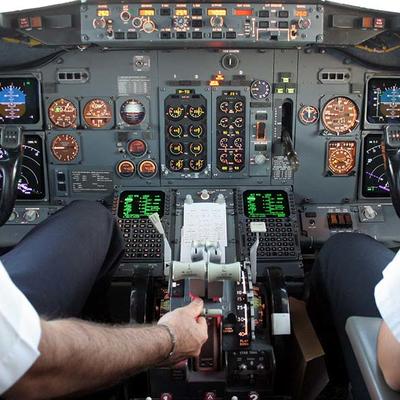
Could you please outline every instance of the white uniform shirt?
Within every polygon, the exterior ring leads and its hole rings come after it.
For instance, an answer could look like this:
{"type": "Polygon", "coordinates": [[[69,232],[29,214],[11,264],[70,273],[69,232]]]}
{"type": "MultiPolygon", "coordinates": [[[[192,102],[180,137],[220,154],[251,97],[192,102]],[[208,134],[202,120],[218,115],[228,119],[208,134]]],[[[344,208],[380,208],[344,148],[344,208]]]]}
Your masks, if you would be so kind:
{"type": "Polygon", "coordinates": [[[38,348],[41,335],[41,329],[39,316],[30,303],[20,290],[14,285],[0,261],[0,395],[6,391],[23,376],[36,360],[40,354],[38,348]]]}
{"type": "Polygon", "coordinates": [[[394,258],[383,271],[383,279],[379,282],[375,288],[375,301],[383,319],[396,339],[400,342],[400,250],[394,258]]]}

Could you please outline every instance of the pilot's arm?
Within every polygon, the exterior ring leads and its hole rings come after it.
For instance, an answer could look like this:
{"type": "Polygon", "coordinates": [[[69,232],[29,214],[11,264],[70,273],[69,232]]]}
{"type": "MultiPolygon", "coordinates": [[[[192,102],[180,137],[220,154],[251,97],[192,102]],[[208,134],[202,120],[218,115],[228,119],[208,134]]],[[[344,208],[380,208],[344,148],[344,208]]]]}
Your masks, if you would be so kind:
{"type": "Polygon", "coordinates": [[[376,303],[384,321],[379,332],[377,349],[378,355],[378,362],[387,383],[392,389],[400,391],[400,252],[398,252],[391,263],[387,266],[383,272],[383,278],[378,284],[375,289],[375,295],[376,303]]]}
{"type": "Polygon", "coordinates": [[[139,371],[163,362],[167,359],[170,364],[199,354],[202,345],[207,338],[207,328],[205,319],[199,316],[203,309],[202,300],[196,300],[190,305],[167,314],[159,321],[158,325],[139,328],[134,328],[130,326],[116,327],[94,324],[79,320],[65,320],[47,321],[41,320],[29,302],[13,283],[0,263],[0,394],[7,399],[35,399],[54,398],[69,394],[83,393],[112,384],[139,371]]]}

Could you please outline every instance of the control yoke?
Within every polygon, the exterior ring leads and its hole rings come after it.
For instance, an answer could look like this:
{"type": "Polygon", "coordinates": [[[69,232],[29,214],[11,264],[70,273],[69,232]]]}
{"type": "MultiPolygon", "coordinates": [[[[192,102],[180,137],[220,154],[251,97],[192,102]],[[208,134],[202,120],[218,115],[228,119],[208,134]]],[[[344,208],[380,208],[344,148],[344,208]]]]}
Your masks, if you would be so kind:
{"type": "Polygon", "coordinates": [[[0,226],[4,225],[9,218],[13,210],[15,204],[17,193],[18,178],[20,171],[22,159],[22,128],[15,126],[2,127],[0,133],[0,173],[2,177],[0,200],[0,226]]]}
{"type": "Polygon", "coordinates": [[[390,125],[386,127],[384,138],[384,142],[383,151],[385,163],[387,177],[390,185],[392,202],[396,212],[400,218],[400,125],[390,125]]]}

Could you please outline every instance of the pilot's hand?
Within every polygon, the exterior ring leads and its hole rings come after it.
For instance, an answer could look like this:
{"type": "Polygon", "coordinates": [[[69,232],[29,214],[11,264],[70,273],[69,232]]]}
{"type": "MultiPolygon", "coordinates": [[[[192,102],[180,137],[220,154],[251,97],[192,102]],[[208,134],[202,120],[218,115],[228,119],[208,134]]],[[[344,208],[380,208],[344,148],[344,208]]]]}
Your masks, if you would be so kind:
{"type": "Polygon", "coordinates": [[[158,323],[159,324],[167,325],[176,336],[175,350],[169,362],[176,363],[184,359],[191,357],[199,356],[202,346],[208,338],[207,325],[205,318],[200,316],[203,310],[204,305],[202,300],[198,298],[191,302],[191,304],[168,313],[161,318],[158,323]]]}

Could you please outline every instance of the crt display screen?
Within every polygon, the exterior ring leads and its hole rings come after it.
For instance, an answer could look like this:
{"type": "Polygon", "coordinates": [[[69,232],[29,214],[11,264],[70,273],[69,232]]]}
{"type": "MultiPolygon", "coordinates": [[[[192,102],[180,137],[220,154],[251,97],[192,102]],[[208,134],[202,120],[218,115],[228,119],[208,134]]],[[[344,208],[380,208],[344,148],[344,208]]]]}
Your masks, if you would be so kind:
{"type": "Polygon", "coordinates": [[[160,219],[164,214],[164,210],[165,194],[160,191],[125,191],[120,194],[118,209],[118,217],[124,219],[136,219],[145,218],[152,214],[157,212],[160,216],[160,219]]]}
{"type": "Polygon", "coordinates": [[[290,214],[288,199],[286,192],[277,190],[252,190],[250,191],[245,191],[243,195],[245,216],[249,218],[284,218],[289,216],[290,214]]]}
{"type": "Polygon", "coordinates": [[[35,124],[39,122],[40,118],[40,114],[39,109],[40,105],[39,94],[39,81],[35,78],[28,77],[2,78],[0,76],[0,124],[35,124]]]}
{"type": "Polygon", "coordinates": [[[372,78],[368,81],[367,98],[367,118],[368,122],[377,124],[396,123],[400,123],[400,78],[384,78],[372,78]]]}
{"type": "MultiPolygon", "coordinates": [[[[32,134],[33,135],[24,135],[23,154],[23,158],[20,176],[17,187],[17,199],[30,200],[39,200],[45,198],[45,186],[43,152],[43,146],[42,139],[40,136],[32,134]]],[[[8,156],[0,147],[0,159],[8,156]]],[[[0,174],[0,188],[2,178],[0,174]]]]}

